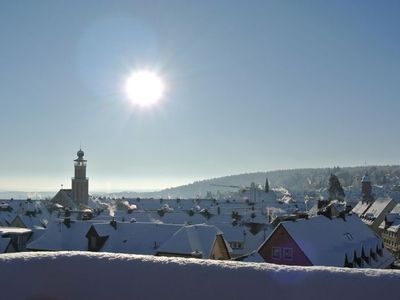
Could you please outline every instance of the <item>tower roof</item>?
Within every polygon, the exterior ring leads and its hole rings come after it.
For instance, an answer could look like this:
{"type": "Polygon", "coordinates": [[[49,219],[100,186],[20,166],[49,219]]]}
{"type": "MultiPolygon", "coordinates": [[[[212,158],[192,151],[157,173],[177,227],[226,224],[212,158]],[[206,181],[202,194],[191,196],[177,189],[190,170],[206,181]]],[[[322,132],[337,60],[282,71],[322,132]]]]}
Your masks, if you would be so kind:
{"type": "Polygon", "coordinates": [[[84,152],[81,148],[77,153],[78,158],[73,161],[76,161],[81,162],[81,161],[85,162],[87,160],[83,159],[84,155],[84,152]]]}
{"type": "Polygon", "coordinates": [[[78,158],[82,159],[84,155],[84,151],[83,151],[80,149],[77,153],[78,158]]]}

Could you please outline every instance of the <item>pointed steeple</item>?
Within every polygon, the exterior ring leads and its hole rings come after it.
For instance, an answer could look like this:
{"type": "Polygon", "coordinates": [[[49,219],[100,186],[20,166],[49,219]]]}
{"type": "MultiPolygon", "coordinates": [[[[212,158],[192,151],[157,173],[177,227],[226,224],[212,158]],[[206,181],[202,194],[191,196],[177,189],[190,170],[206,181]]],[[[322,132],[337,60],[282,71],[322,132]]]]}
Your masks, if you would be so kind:
{"type": "Polygon", "coordinates": [[[268,177],[266,177],[266,180],[264,190],[267,194],[268,193],[270,188],[269,189],[269,184],[268,177]]]}

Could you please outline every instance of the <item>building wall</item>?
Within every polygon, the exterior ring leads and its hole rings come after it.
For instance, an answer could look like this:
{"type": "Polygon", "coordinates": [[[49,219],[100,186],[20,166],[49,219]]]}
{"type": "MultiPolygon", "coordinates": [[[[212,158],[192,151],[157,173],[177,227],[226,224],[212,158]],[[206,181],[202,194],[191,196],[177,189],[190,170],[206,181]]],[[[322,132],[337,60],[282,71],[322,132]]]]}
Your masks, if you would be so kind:
{"type": "Polygon", "coordinates": [[[73,198],[76,203],[81,204],[87,204],[88,202],[88,180],[86,179],[74,179],[76,178],[72,179],[72,184],[73,198]]]}
{"type": "Polygon", "coordinates": [[[86,179],[86,163],[76,163],[75,166],[75,178],[78,179],[86,179]]]}
{"type": "Polygon", "coordinates": [[[372,186],[371,182],[362,182],[362,200],[368,202],[373,202],[372,190],[372,186]]]}
{"type": "Polygon", "coordinates": [[[89,196],[88,195],[88,180],[86,177],[86,161],[81,159],[75,160],[75,176],[72,180],[72,188],[73,200],[78,204],[80,204],[87,205],[89,196]]]}
{"type": "Polygon", "coordinates": [[[222,236],[223,235],[217,235],[216,238],[212,252],[210,259],[226,260],[230,259],[230,256],[224,240],[222,236]]]}
{"type": "Polygon", "coordinates": [[[400,232],[395,232],[385,229],[381,231],[381,236],[384,243],[385,248],[386,248],[393,253],[396,258],[400,258],[400,232]]]}
{"type": "Polygon", "coordinates": [[[266,262],[284,265],[289,265],[310,266],[312,265],[311,261],[307,258],[295,241],[292,238],[281,223],[261,247],[259,250],[259,253],[263,258],[266,262]],[[274,255],[273,251],[278,252],[280,251],[280,255],[274,255]],[[290,257],[289,253],[292,253],[291,258],[290,257]]]}

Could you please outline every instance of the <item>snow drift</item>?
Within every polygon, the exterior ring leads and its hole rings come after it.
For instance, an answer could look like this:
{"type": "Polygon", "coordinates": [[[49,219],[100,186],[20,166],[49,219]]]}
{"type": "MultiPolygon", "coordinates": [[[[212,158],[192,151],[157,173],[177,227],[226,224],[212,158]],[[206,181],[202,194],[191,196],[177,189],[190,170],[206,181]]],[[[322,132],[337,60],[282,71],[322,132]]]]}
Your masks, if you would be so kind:
{"type": "Polygon", "coordinates": [[[365,299],[397,298],[400,292],[400,272],[391,270],[363,270],[320,267],[292,267],[264,264],[158,257],[121,254],[77,252],[33,253],[5,254],[0,256],[0,299],[56,300],[67,299],[235,299],[322,299],[330,300],[345,299],[365,299]]]}

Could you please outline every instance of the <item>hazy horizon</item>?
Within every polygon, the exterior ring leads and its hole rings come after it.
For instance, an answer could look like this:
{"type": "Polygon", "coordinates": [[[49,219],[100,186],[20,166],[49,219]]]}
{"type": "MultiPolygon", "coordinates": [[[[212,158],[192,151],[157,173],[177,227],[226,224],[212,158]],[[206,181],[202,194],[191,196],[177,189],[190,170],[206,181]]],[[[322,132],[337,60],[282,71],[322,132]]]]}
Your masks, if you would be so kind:
{"type": "MultiPolygon", "coordinates": [[[[89,189],[91,193],[105,193],[128,192],[136,192],[140,193],[151,192],[155,192],[170,188],[191,184],[195,182],[230,176],[257,173],[264,173],[280,171],[285,171],[307,169],[326,169],[338,167],[343,168],[366,168],[366,169],[377,166],[395,166],[399,164],[371,164],[365,165],[340,166],[322,166],[312,167],[292,168],[288,168],[268,170],[256,170],[239,173],[223,174],[215,176],[198,178],[186,179],[183,178],[182,181],[174,182],[170,181],[166,178],[163,178],[157,183],[164,182],[164,185],[156,186],[147,185],[148,181],[140,182],[135,182],[130,185],[129,180],[116,180],[120,185],[115,185],[110,183],[111,181],[95,178],[92,179],[89,173],[89,189]],[[135,187],[135,185],[140,187],[135,187]]],[[[66,179],[61,178],[57,179],[51,179],[54,184],[51,188],[45,188],[44,182],[49,185],[48,181],[42,180],[39,177],[34,180],[30,179],[25,179],[30,185],[23,186],[17,185],[13,187],[8,187],[4,185],[4,181],[1,182],[0,188],[0,192],[56,192],[61,188],[61,184],[63,184],[62,188],[71,189],[71,182],[67,182],[66,179]]],[[[263,182],[257,182],[257,184],[263,184],[263,182]]]]}
{"type": "Polygon", "coordinates": [[[38,2],[1,2],[0,7],[0,36],[3,42],[0,50],[1,108],[0,189],[58,190],[62,184],[68,189],[73,175],[73,161],[81,143],[88,163],[89,190],[146,190],[161,189],[204,179],[263,170],[267,170],[356,165],[398,165],[400,144],[398,137],[400,103],[399,98],[400,66],[399,1],[251,1],[98,1],[70,2],[45,0],[38,2]],[[166,88],[159,102],[147,107],[137,107],[128,96],[123,86],[131,72],[149,69],[159,75],[166,88]]]}

